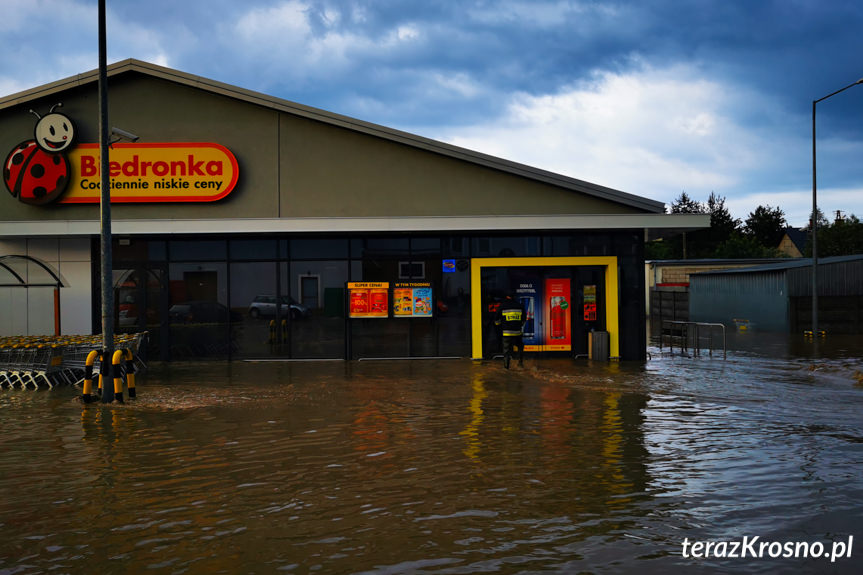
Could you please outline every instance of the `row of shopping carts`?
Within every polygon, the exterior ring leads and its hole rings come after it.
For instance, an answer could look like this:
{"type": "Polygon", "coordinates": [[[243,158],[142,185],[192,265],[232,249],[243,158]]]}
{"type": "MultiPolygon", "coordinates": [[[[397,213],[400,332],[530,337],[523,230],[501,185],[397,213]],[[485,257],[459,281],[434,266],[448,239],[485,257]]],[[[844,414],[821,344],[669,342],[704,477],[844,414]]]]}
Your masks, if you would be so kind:
{"type": "MultiPolygon", "coordinates": [[[[68,336],[8,336],[0,337],[0,387],[37,389],[44,386],[50,388],[60,385],[81,385],[84,379],[86,358],[91,351],[102,349],[102,336],[76,335],[68,336]]],[[[114,349],[127,349],[131,351],[138,368],[145,367],[139,356],[139,351],[145,343],[147,332],[129,334],[117,334],[114,338],[114,349]]],[[[99,373],[99,364],[93,367],[95,373],[99,373]]]]}

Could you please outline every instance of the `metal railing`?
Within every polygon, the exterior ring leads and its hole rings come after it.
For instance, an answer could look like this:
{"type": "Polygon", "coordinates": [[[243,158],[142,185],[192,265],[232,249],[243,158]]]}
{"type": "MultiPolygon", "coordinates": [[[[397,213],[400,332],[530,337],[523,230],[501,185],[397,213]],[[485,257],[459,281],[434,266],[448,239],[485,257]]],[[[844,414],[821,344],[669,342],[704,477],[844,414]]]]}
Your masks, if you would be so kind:
{"type": "Polygon", "coordinates": [[[671,353],[674,353],[675,339],[680,345],[681,352],[686,353],[691,349],[695,356],[700,356],[702,339],[701,330],[706,328],[707,334],[707,348],[712,358],[714,348],[714,334],[715,328],[721,328],[722,338],[723,359],[727,359],[727,348],[726,329],[724,324],[720,323],[697,322],[670,320],[662,320],[659,345],[661,353],[667,336],[671,353]]]}

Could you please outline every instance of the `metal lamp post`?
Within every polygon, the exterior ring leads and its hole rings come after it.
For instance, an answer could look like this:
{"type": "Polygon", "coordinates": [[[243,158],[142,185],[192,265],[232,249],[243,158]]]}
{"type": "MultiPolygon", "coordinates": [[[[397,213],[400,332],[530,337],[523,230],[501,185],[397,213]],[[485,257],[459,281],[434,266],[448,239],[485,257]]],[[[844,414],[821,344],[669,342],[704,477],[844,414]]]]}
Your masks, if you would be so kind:
{"type": "Polygon", "coordinates": [[[101,292],[102,297],[101,318],[103,341],[102,347],[103,359],[100,370],[103,380],[102,403],[111,403],[114,399],[112,372],[112,358],[114,351],[113,301],[111,220],[110,201],[109,140],[107,77],[106,14],[105,0],[99,0],[98,6],[99,64],[98,86],[99,94],[99,125],[101,181],[100,186],[100,231],[101,265],[101,292]]]}
{"type": "Polygon", "coordinates": [[[812,236],[812,328],[813,337],[817,342],[818,334],[818,310],[817,255],[817,182],[816,159],[816,104],[859,84],[863,84],[863,77],[855,82],[812,102],[812,220],[811,224],[812,236]]]}

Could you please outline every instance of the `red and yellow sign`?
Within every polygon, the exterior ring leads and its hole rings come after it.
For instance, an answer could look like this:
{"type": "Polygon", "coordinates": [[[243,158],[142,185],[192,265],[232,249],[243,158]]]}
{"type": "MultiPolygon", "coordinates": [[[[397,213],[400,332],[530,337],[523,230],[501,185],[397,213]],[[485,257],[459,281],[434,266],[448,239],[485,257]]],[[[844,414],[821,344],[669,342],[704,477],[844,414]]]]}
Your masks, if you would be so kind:
{"type": "Polygon", "coordinates": [[[352,318],[386,318],[389,314],[389,303],[388,292],[389,284],[386,282],[348,282],[349,298],[349,316],[352,318]]]}
{"type": "MultiPolygon", "coordinates": [[[[224,198],[235,188],[239,174],[238,164],[234,155],[222,145],[213,143],[118,143],[113,145],[109,155],[109,170],[111,181],[111,203],[154,202],[210,202],[224,198]]],[[[100,153],[98,144],[81,144],[67,152],[71,168],[69,185],[58,203],[99,203],[101,194],[100,153]]]]}
{"type": "Polygon", "coordinates": [[[546,278],[545,283],[544,295],[545,303],[545,321],[548,328],[546,335],[546,343],[543,349],[547,351],[571,351],[571,336],[570,279],[566,278],[546,278]]]}

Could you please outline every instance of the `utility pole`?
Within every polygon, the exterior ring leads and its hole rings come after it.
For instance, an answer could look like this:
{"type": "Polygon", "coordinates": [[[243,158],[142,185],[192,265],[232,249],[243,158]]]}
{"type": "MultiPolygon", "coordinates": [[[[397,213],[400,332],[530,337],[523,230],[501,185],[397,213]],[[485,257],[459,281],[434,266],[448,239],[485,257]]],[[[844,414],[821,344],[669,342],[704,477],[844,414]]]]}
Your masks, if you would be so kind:
{"type": "Polygon", "coordinates": [[[98,84],[99,98],[99,126],[101,179],[100,200],[100,242],[101,264],[101,319],[103,340],[102,347],[103,358],[100,370],[102,381],[102,403],[110,403],[114,401],[114,393],[112,371],[112,358],[114,351],[113,299],[112,244],[110,193],[109,152],[109,140],[110,130],[108,118],[107,64],[106,19],[106,0],[99,0],[98,6],[99,66],[98,84]]]}

